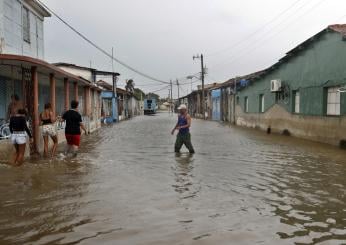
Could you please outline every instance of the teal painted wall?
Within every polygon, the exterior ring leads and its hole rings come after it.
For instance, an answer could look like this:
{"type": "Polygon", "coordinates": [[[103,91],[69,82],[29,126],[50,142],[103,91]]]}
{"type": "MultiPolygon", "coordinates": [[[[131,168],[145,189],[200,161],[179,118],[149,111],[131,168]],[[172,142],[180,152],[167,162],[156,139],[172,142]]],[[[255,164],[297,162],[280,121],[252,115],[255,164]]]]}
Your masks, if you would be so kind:
{"type": "MultiPolygon", "coordinates": [[[[246,95],[249,99],[249,113],[259,113],[260,105],[259,107],[260,94],[264,94],[265,98],[265,111],[272,107],[276,103],[281,104],[288,112],[293,112],[294,99],[292,91],[296,90],[300,90],[300,113],[306,115],[325,115],[326,107],[326,99],[325,88],[331,86],[346,84],[346,41],[342,41],[342,35],[334,32],[328,32],[319,37],[316,41],[310,44],[297,54],[261,79],[255,81],[247,87],[242,89],[238,93],[240,104],[244,111],[244,103],[246,95]],[[275,93],[270,93],[270,81],[274,79],[281,79],[284,83],[289,84],[291,91],[290,102],[286,104],[281,101],[276,101],[275,93]]],[[[341,113],[346,116],[346,93],[341,94],[341,113]]]]}

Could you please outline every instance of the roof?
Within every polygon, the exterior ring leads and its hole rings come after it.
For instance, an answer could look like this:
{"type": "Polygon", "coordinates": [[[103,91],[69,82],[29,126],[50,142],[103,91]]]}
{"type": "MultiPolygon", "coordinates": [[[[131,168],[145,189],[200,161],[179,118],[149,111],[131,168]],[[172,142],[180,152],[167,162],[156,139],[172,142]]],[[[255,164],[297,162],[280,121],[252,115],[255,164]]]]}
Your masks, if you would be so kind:
{"type": "Polygon", "coordinates": [[[27,4],[40,14],[44,17],[51,17],[51,15],[49,11],[41,4],[38,1],[34,0],[25,0],[26,5],[27,4]]]}
{"type": "Polygon", "coordinates": [[[62,79],[67,78],[71,81],[78,82],[87,86],[93,87],[97,88],[94,85],[84,79],[83,79],[65,71],[54,65],[48,63],[42,60],[30,57],[8,54],[0,54],[0,64],[3,65],[9,65],[21,67],[25,67],[29,68],[34,66],[37,67],[38,71],[44,74],[54,74],[57,79],[62,79]]]}
{"type": "Polygon", "coordinates": [[[332,24],[334,25],[329,25],[329,26],[313,36],[301,43],[291,50],[287,52],[285,56],[280,59],[279,61],[268,68],[263,70],[246,75],[235,78],[232,78],[223,83],[221,87],[226,87],[232,85],[237,81],[237,85],[241,80],[244,80],[253,81],[266,75],[283,63],[285,62],[302,50],[308,45],[315,41],[322,35],[329,32],[335,32],[340,34],[345,37],[346,37],[346,24],[332,24]]]}
{"type": "MultiPolygon", "coordinates": [[[[98,80],[96,84],[100,87],[108,91],[112,91],[113,89],[113,85],[112,85],[105,81],[101,80],[98,80]]],[[[129,94],[125,89],[119,88],[117,86],[116,91],[117,93],[122,94],[129,94]]]]}
{"type": "Polygon", "coordinates": [[[346,36],[346,24],[332,24],[334,25],[329,25],[329,26],[313,36],[301,43],[291,50],[287,52],[285,56],[281,59],[278,62],[283,61],[295,54],[297,52],[298,52],[311,43],[317,39],[322,35],[330,31],[338,33],[344,36],[346,36]]]}
{"type": "Polygon", "coordinates": [[[70,63],[58,62],[60,63],[53,63],[53,65],[58,66],[69,67],[76,68],[84,70],[92,71],[96,71],[97,70],[89,67],[80,66],[70,63]]]}
{"type": "Polygon", "coordinates": [[[81,66],[75,64],[69,63],[60,62],[58,63],[53,63],[53,65],[62,67],[66,67],[77,68],[77,69],[90,71],[96,74],[97,75],[110,75],[120,76],[120,73],[114,72],[104,71],[100,71],[94,68],[81,66]]]}
{"type": "Polygon", "coordinates": [[[247,75],[241,76],[234,78],[232,78],[223,83],[222,83],[220,87],[226,87],[234,84],[235,82],[240,83],[241,80],[248,80],[250,81],[258,78],[267,73],[267,69],[264,70],[258,71],[247,75]]]}
{"type": "Polygon", "coordinates": [[[113,86],[105,81],[101,80],[100,80],[96,82],[97,85],[107,90],[112,90],[113,86]]]}
{"type": "Polygon", "coordinates": [[[328,26],[328,28],[327,29],[340,33],[344,35],[346,35],[346,24],[336,24],[328,26]]]}

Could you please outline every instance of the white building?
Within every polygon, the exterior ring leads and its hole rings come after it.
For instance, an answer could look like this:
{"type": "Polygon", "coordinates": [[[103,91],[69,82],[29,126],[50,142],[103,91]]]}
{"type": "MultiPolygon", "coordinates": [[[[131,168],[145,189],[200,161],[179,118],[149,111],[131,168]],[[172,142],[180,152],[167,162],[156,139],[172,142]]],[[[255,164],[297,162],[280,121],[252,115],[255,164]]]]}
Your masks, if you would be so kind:
{"type": "Polygon", "coordinates": [[[39,59],[44,59],[44,27],[43,23],[45,17],[51,17],[50,13],[45,9],[35,0],[0,0],[0,54],[10,54],[27,56],[39,59]]]}

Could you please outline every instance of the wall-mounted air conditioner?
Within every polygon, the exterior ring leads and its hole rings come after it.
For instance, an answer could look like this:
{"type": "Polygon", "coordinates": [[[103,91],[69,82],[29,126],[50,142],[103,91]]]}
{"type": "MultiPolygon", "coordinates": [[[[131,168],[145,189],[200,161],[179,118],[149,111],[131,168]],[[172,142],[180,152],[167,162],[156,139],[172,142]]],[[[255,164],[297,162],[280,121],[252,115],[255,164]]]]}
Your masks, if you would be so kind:
{"type": "Polygon", "coordinates": [[[281,80],[279,79],[274,79],[276,80],[271,80],[271,92],[279,92],[281,90],[282,84],[281,80]]]}

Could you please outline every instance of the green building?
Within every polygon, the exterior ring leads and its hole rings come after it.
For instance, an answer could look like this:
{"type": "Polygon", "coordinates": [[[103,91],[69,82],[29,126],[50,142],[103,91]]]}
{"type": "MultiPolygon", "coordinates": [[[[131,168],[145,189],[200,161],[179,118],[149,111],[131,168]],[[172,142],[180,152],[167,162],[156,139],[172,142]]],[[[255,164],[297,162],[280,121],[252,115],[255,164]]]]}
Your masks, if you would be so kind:
{"type": "Polygon", "coordinates": [[[342,93],[343,88],[346,84],[346,25],[331,25],[290,51],[280,61],[261,73],[260,77],[244,82],[237,92],[236,99],[235,118],[238,125],[257,128],[265,130],[269,128],[274,132],[289,132],[294,136],[337,145],[343,143],[346,138],[346,93],[342,93]]]}

